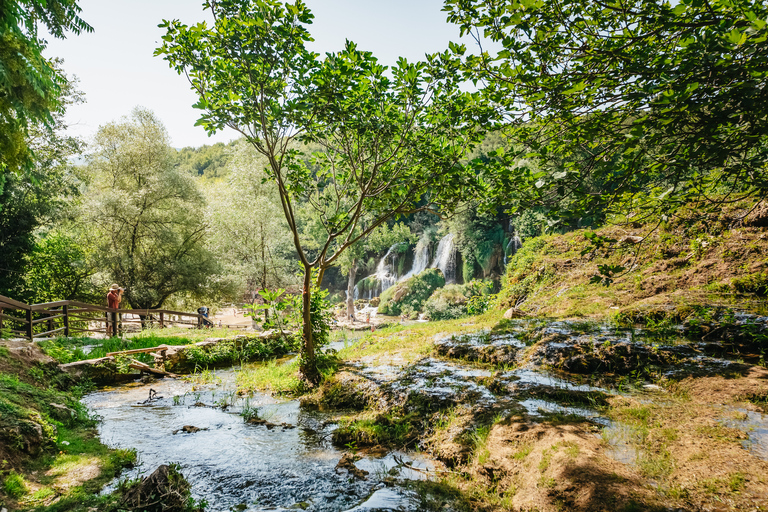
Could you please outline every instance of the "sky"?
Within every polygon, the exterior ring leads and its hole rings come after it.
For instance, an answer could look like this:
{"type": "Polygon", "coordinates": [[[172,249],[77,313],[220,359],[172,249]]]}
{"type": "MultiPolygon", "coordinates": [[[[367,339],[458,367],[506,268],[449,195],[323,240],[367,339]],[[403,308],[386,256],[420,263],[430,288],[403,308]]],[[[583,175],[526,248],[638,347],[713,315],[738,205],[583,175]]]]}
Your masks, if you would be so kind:
{"type": "MultiPolygon", "coordinates": [[[[206,19],[201,0],[135,0],[119,2],[99,0],[80,0],[81,17],[95,29],[93,33],[71,34],[64,40],[49,38],[46,56],[63,58],[65,74],[79,78],[79,89],[85,93],[86,104],[70,106],[66,117],[72,133],[88,139],[103,125],[129,114],[134,107],[141,106],[152,110],[164,122],[175,148],[231,141],[239,135],[232,131],[225,131],[209,137],[202,128],[193,126],[200,114],[191,107],[197,100],[186,79],[176,74],[161,57],[152,57],[164,31],[156,26],[164,19],[178,19],[189,25],[206,19]]],[[[356,42],[360,49],[372,51],[382,64],[393,64],[400,55],[410,60],[422,59],[424,54],[446,50],[450,41],[459,41],[459,27],[447,23],[441,0],[305,0],[316,18],[309,29],[315,40],[309,48],[321,54],[342,49],[346,39],[356,42]]]]}

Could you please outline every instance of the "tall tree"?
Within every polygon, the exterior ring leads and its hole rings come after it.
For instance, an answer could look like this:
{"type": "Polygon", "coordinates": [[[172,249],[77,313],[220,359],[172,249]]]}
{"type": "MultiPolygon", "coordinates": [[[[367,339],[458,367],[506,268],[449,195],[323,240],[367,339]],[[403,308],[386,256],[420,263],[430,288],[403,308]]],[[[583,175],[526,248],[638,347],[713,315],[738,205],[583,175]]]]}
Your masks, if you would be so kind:
{"type": "Polygon", "coordinates": [[[487,97],[507,110],[516,140],[524,142],[524,151],[538,166],[514,165],[518,154],[501,154],[486,167],[498,197],[517,196],[523,205],[548,204],[571,216],[594,215],[597,210],[620,211],[628,207],[645,209],[655,216],[682,202],[699,199],[703,207],[718,208],[722,201],[750,197],[759,202],[768,193],[768,38],[768,4],[761,0],[698,1],[694,0],[569,1],[551,0],[445,0],[449,20],[460,25],[463,33],[473,33],[479,42],[493,41],[493,49],[465,59],[475,78],[487,84],[487,97]]]}
{"type": "Polygon", "coordinates": [[[137,107],[128,118],[100,127],[94,139],[94,153],[89,157],[88,170],[91,179],[84,206],[85,220],[92,229],[98,262],[112,280],[126,287],[126,299],[133,309],[158,308],[174,293],[194,291],[216,270],[216,264],[204,245],[206,226],[204,219],[204,200],[192,178],[175,168],[173,152],[164,125],[149,111],[137,107]]]}
{"type": "Polygon", "coordinates": [[[82,152],[83,142],[78,138],[67,135],[64,116],[67,105],[81,101],[81,94],[75,89],[76,81],[70,80],[64,84],[58,106],[51,114],[53,122],[49,127],[39,123],[31,124],[26,130],[24,144],[34,152],[35,158],[30,167],[21,172],[0,172],[0,245],[0,293],[31,301],[39,299],[24,286],[24,278],[35,243],[35,232],[72,209],[72,199],[78,195],[78,184],[71,157],[82,152]]]}
{"type": "Polygon", "coordinates": [[[426,63],[410,63],[402,59],[392,68],[380,65],[370,53],[359,51],[353,43],[322,60],[304,46],[311,38],[306,27],[314,17],[303,2],[283,3],[273,0],[223,0],[205,2],[214,19],[212,28],[203,22],[191,27],[174,20],[162,23],[167,32],[157,54],[165,56],[175,70],[186,75],[200,98],[196,106],[204,111],[199,123],[212,133],[226,126],[239,131],[268,162],[267,172],[279,192],[282,209],[304,272],[302,374],[309,383],[319,382],[311,318],[312,270],[317,270],[317,284],[343,251],[395,216],[440,204],[447,207],[470,188],[472,179],[457,163],[478,137],[477,120],[487,118],[487,112],[476,104],[474,95],[460,91],[454,64],[445,55],[429,56],[426,63]],[[325,240],[311,257],[301,243],[296,204],[307,202],[324,226],[325,240]],[[317,142],[322,148],[310,166],[306,165],[293,141],[317,142]],[[364,213],[372,220],[364,227],[359,223],[364,213]]]}
{"type": "Polygon", "coordinates": [[[206,243],[218,261],[224,268],[226,277],[234,282],[238,291],[281,288],[295,281],[295,252],[287,223],[283,215],[278,192],[266,179],[264,169],[267,165],[263,155],[258,154],[251,145],[242,140],[234,147],[227,164],[223,169],[227,176],[226,181],[207,186],[205,192],[208,198],[207,217],[210,235],[206,243]]]}
{"type": "Polygon", "coordinates": [[[33,160],[27,138],[27,130],[31,125],[40,124],[52,130],[55,123],[52,113],[61,107],[60,100],[62,89],[67,83],[67,79],[53,61],[41,55],[47,44],[38,34],[41,24],[55,37],[63,39],[68,31],[78,35],[81,31],[91,32],[93,28],[79,17],[80,8],[74,0],[3,0],[0,4],[0,191],[5,178],[3,173],[31,168],[33,160]]]}

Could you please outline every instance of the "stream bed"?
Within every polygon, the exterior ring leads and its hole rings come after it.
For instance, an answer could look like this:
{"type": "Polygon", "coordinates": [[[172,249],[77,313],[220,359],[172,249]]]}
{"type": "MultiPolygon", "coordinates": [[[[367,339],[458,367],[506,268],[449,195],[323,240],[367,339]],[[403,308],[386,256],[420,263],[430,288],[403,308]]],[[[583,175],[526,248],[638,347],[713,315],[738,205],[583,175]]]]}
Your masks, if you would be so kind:
{"type": "Polygon", "coordinates": [[[135,383],[91,393],[84,400],[87,406],[102,418],[99,429],[101,440],[111,447],[136,448],[139,459],[138,467],[123,474],[121,478],[145,477],[161,464],[178,463],[182,472],[192,485],[193,498],[206,500],[210,511],[241,510],[290,510],[333,511],[410,510],[411,493],[405,489],[386,487],[380,482],[386,475],[395,475],[399,480],[420,478],[421,473],[402,467],[396,468],[395,456],[417,467],[427,468],[428,460],[394,452],[381,457],[365,456],[355,464],[370,473],[366,480],[355,478],[343,469],[335,469],[343,453],[331,446],[330,435],[334,427],[323,413],[301,409],[297,400],[277,400],[261,393],[242,399],[234,393],[235,370],[225,370],[214,373],[214,383],[202,385],[183,380],[165,379],[147,383],[135,383]],[[281,426],[271,427],[247,423],[241,414],[242,408],[258,408],[260,418],[281,426]],[[197,427],[199,431],[192,433],[178,431],[186,425],[197,427]],[[149,401],[150,389],[158,394],[149,401]]]}

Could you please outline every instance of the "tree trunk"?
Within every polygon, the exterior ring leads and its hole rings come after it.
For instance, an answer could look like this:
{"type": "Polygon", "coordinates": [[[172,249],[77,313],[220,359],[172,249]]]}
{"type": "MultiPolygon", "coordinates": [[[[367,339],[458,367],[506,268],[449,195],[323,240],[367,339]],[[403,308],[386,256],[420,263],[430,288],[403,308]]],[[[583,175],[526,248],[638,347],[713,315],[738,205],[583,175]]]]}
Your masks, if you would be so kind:
{"type": "Polygon", "coordinates": [[[355,313],[355,302],[354,291],[357,267],[357,259],[355,258],[352,262],[349,272],[347,292],[347,319],[353,318],[355,313]]]}
{"type": "Polygon", "coordinates": [[[304,279],[302,300],[303,306],[303,343],[300,364],[300,372],[303,378],[309,385],[314,386],[320,383],[320,375],[317,365],[311,321],[311,267],[304,265],[304,279]]]}

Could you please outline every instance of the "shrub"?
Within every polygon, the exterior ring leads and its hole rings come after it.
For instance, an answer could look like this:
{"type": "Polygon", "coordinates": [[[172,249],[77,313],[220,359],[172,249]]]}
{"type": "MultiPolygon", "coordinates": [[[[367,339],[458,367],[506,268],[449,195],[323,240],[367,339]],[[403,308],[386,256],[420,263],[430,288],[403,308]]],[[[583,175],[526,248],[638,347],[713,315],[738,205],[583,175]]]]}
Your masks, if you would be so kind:
{"type": "Polygon", "coordinates": [[[440,269],[428,269],[409,279],[389,288],[382,293],[378,310],[378,314],[397,316],[405,311],[412,312],[417,312],[422,310],[423,305],[436,289],[445,286],[445,279],[440,269]]]}
{"type": "Polygon", "coordinates": [[[478,314],[484,312],[488,306],[488,298],[492,287],[491,283],[475,280],[463,285],[451,284],[435,291],[425,303],[424,308],[427,317],[431,320],[442,320],[458,318],[472,314],[478,314]]]}

